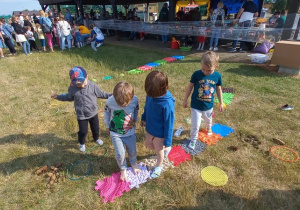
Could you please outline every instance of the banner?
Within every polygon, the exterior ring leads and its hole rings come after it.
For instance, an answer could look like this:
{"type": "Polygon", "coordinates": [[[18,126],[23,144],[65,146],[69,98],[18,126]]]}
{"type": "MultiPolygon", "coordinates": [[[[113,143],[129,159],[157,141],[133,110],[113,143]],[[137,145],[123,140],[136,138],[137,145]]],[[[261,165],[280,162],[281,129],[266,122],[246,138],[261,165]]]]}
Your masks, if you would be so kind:
{"type": "MultiPolygon", "coordinates": [[[[226,6],[228,9],[228,14],[230,14],[234,13],[234,14],[238,13],[243,4],[244,4],[245,0],[222,0],[222,1],[226,6]]],[[[254,0],[253,1],[256,5],[258,9],[259,7],[258,3],[260,1],[258,0],[254,0]]]]}

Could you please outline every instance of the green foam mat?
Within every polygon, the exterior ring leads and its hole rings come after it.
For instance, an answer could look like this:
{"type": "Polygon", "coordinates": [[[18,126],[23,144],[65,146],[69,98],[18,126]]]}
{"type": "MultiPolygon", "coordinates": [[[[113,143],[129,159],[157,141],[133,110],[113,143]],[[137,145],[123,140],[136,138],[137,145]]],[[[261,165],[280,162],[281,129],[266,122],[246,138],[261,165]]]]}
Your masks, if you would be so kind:
{"type": "MultiPolygon", "coordinates": [[[[227,105],[230,105],[233,99],[234,95],[233,93],[224,93],[222,94],[223,98],[223,103],[227,105]]],[[[218,98],[215,98],[215,102],[218,103],[219,103],[219,102],[218,98]]]]}
{"type": "Polygon", "coordinates": [[[162,65],[168,62],[164,60],[157,60],[152,63],[160,63],[162,65]]]}
{"type": "Polygon", "coordinates": [[[133,69],[127,72],[130,74],[139,74],[143,72],[142,70],[137,69],[133,69]]]}

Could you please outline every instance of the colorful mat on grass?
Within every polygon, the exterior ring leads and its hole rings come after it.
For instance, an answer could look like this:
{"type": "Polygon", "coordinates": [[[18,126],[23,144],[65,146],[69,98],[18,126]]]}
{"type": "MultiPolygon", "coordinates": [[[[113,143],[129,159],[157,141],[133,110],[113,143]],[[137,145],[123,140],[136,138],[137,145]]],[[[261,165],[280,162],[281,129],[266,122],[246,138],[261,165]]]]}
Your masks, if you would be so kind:
{"type": "MultiPolygon", "coordinates": [[[[156,165],[157,159],[156,155],[151,157],[143,160],[145,164],[146,164],[149,171],[153,170],[156,165]]],[[[166,171],[169,168],[174,168],[173,162],[170,162],[169,159],[165,158],[163,161],[162,167],[162,171],[166,171]]]]}
{"type": "Polygon", "coordinates": [[[179,144],[185,151],[186,152],[192,155],[198,155],[205,150],[207,146],[203,143],[199,141],[196,141],[195,147],[194,149],[190,149],[188,146],[190,142],[190,140],[186,139],[187,140],[183,140],[182,144],[179,144]]]}
{"type": "Polygon", "coordinates": [[[186,162],[186,160],[191,160],[191,155],[185,152],[185,150],[179,145],[177,146],[173,146],[168,156],[168,159],[174,163],[174,166],[177,166],[182,163],[186,162]]]}
{"type": "Polygon", "coordinates": [[[224,171],[217,167],[213,166],[207,166],[201,170],[201,176],[203,180],[204,181],[209,184],[213,186],[222,186],[226,185],[228,181],[228,177],[226,173],[224,171]]]}
{"type": "Polygon", "coordinates": [[[131,188],[129,189],[135,188],[139,188],[140,185],[148,181],[147,180],[147,179],[151,179],[150,172],[149,170],[148,172],[147,166],[143,163],[139,163],[138,166],[140,167],[141,171],[137,174],[135,174],[132,167],[129,167],[127,170],[127,182],[131,183],[130,184],[129,187],[131,188]]]}
{"type": "MultiPolygon", "coordinates": [[[[227,104],[225,105],[230,105],[233,99],[234,95],[233,93],[224,93],[222,94],[223,98],[223,103],[227,104]]],[[[219,102],[218,98],[215,98],[215,102],[218,103],[219,103],[219,102]]]]}
{"type": "Polygon", "coordinates": [[[222,137],[227,137],[229,134],[234,132],[234,130],[232,128],[225,125],[218,124],[214,124],[212,127],[212,129],[213,133],[218,134],[222,137]]]}
{"type": "Polygon", "coordinates": [[[207,130],[203,129],[201,129],[201,130],[198,134],[198,136],[199,140],[207,145],[215,145],[218,141],[222,139],[221,135],[214,133],[211,135],[207,135],[207,130]]]}
{"type": "Polygon", "coordinates": [[[103,204],[104,203],[109,202],[107,201],[113,202],[115,198],[122,196],[123,192],[128,192],[130,189],[130,183],[123,181],[120,180],[120,172],[112,174],[112,176],[106,178],[102,181],[98,180],[96,183],[95,190],[98,191],[99,191],[100,197],[102,197],[103,204]]]}

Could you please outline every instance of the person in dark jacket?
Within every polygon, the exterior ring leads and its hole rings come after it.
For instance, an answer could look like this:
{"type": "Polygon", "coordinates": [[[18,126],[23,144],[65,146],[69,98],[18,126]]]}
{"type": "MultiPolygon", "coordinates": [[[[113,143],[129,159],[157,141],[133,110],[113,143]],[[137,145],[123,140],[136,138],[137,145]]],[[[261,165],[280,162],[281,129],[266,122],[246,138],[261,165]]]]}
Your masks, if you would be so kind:
{"type": "Polygon", "coordinates": [[[22,45],[24,53],[27,55],[32,54],[30,51],[30,45],[25,36],[26,30],[19,24],[18,17],[12,17],[12,23],[11,25],[14,29],[16,36],[16,41],[20,43],[22,45]]]}
{"type": "MultiPolygon", "coordinates": [[[[165,3],[162,8],[160,12],[158,21],[161,22],[168,22],[169,20],[169,14],[168,5],[169,4],[165,3]]],[[[168,39],[168,35],[167,34],[163,34],[165,35],[162,35],[162,43],[167,43],[168,39]]],[[[165,29],[164,31],[166,31],[165,29]]]]}

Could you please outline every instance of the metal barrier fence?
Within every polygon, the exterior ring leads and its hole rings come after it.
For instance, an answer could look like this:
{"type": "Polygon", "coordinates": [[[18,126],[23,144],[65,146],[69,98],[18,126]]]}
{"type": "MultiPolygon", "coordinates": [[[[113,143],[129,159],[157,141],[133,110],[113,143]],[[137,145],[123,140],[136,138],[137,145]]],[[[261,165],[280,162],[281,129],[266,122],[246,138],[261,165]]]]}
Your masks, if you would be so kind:
{"type": "MultiPolygon", "coordinates": [[[[212,37],[231,40],[236,40],[252,42],[261,42],[265,40],[278,41],[280,38],[283,30],[291,30],[286,28],[277,28],[267,27],[269,26],[266,19],[258,18],[246,24],[249,24],[249,27],[244,27],[244,25],[238,23],[238,20],[214,21],[199,21],[195,22],[191,21],[177,22],[165,22],[151,23],[136,21],[114,20],[92,21],[96,26],[102,29],[107,29],[124,31],[143,32],[152,34],[167,35],[199,36],[212,37]]],[[[292,29],[295,31],[300,29],[297,27],[298,21],[292,29]]],[[[299,14],[298,17],[299,20],[299,14]]]]}

